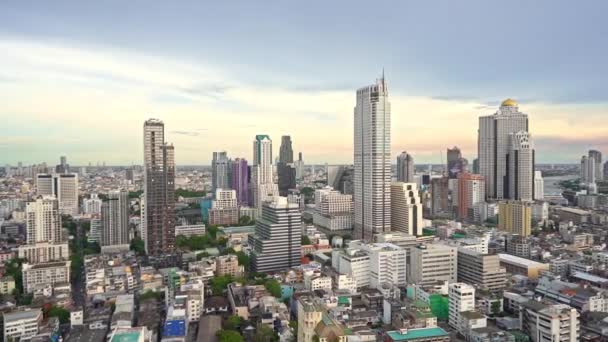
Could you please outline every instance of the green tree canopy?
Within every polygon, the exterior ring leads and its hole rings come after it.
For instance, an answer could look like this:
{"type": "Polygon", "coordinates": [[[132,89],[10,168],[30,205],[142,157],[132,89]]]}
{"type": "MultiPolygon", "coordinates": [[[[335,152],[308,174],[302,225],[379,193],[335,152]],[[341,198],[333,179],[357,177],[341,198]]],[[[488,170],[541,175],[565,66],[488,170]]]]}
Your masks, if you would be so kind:
{"type": "Polygon", "coordinates": [[[277,298],[281,298],[281,287],[279,282],[275,279],[268,279],[264,284],[265,288],[270,292],[270,294],[277,298]]]}
{"type": "Polygon", "coordinates": [[[219,342],[244,342],[243,338],[238,332],[230,330],[221,330],[216,333],[216,335],[218,338],[219,342]]]}
{"type": "Polygon", "coordinates": [[[236,315],[231,315],[233,316],[228,317],[225,322],[224,325],[224,329],[227,330],[231,330],[238,331],[240,328],[242,323],[242,319],[240,316],[236,315]]]}
{"type": "Polygon", "coordinates": [[[301,238],[301,244],[304,245],[310,245],[312,243],[309,237],[305,235],[302,235],[301,238]]]}
{"type": "Polygon", "coordinates": [[[213,295],[221,296],[227,288],[228,284],[229,284],[234,281],[233,280],[232,276],[228,275],[224,275],[226,276],[222,276],[211,278],[210,283],[213,295]]]}

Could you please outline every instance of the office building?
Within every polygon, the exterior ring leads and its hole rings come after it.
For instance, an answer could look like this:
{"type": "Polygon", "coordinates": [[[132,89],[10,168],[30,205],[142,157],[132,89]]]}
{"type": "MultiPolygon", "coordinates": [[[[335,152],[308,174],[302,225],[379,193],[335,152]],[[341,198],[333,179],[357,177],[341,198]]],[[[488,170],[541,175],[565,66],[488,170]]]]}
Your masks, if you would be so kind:
{"type": "Polygon", "coordinates": [[[480,175],[472,174],[465,172],[461,172],[457,175],[458,183],[458,188],[457,192],[458,198],[458,217],[463,220],[475,220],[474,210],[475,206],[485,201],[485,184],[484,177],[480,175]]]}
{"type": "Polygon", "coordinates": [[[516,201],[505,201],[499,203],[499,216],[498,229],[525,237],[529,236],[531,233],[532,219],[532,202],[516,201]]]}
{"type": "Polygon", "coordinates": [[[101,241],[101,246],[122,245],[129,244],[129,201],[128,192],[124,190],[123,190],[109,192],[107,201],[102,204],[101,217],[102,228],[101,241]]]}
{"type": "Polygon", "coordinates": [[[431,185],[431,215],[436,218],[452,218],[452,207],[450,198],[449,177],[441,177],[439,178],[434,178],[430,181],[431,185]]]}
{"type": "Polygon", "coordinates": [[[219,188],[224,189],[230,189],[232,185],[231,176],[231,168],[232,164],[231,160],[227,157],[227,152],[224,151],[220,152],[213,152],[212,165],[212,192],[219,188]]]}
{"type": "Polygon", "coordinates": [[[513,275],[522,275],[532,280],[536,280],[540,276],[541,272],[549,270],[550,265],[546,263],[542,263],[525,258],[509,254],[498,254],[501,266],[505,268],[507,272],[513,275]]]}
{"type": "Polygon", "coordinates": [[[416,236],[422,236],[423,222],[422,211],[422,206],[416,183],[393,182],[391,185],[391,219],[392,231],[397,231],[416,236]]]}
{"type": "Polygon", "coordinates": [[[542,176],[542,171],[534,171],[534,200],[542,201],[544,198],[544,180],[542,176]]]}
{"type": "Polygon", "coordinates": [[[353,204],[352,195],[346,195],[339,192],[328,186],[324,188],[315,190],[315,209],[313,217],[313,223],[329,233],[334,233],[341,232],[348,233],[352,231],[353,223],[353,204]]]}
{"type": "Polygon", "coordinates": [[[292,144],[291,137],[289,136],[282,136],[279,154],[279,160],[277,164],[278,184],[279,192],[280,196],[287,196],[290,189],[296,189],[296,169],[294,163],[292,144]]]}
{"type": "Polygon", "coordinates": [[[64,283],[69,284],[70,280],[70,261],[62,261],[60,262],[55,262],[32,264],[24,263],[22,267],[23,289],[25,293],[32,293],[37,286],[44,285],[50,285],[52,286],[59,283],[64,283]]]}
{"type": "Polygon", "coordinates": [[[420,284],[427,284],[440,281],[456,282],[457,278],[458,264],[458,255],[456,247],[438,244],[419,245],[411,250],[411,279],[408,280],[409,283],[420,284]]]}
{"type": "Polygon", "coordinates": [[[302,152],[299,152],[298,155],[298,161],[297,159],[294,163],[294,165],[296,169],[296,179],[298,180],[302,180],[304,177],[304,168],[305,166],[302,155],[302,152]]]}
{"type": "Polygon", "coordinates": [[[463,158],[461,151],[458,147],[454,146],[452,149],[448,148],[447,151],[447,168],[448,178],[452,179],[456,179],[460,173],[468,171],[467,170],[468,163],[467,159],[463,158]]]}
{"type": "Polygon", "coordinates": [[[494,292],[504,289],[506,282],[506,269],[500,266],[500,261],[498,255],[493,255],[483,254],[477,251],[460,247],[458,250],[458,282],[463,282],[468,284],[472,284],[481,289],[494,292]]]}
{"type": "Polygon", "coordinates": [[[247,160],[243,158],[236,158],[233,162],[231,167],[232,173],[231,180],[232,182],[231,189],[235,190],[237,199],[238,206],[249,206],[249,185],[250,179],[249,172],[249,168],[247,160]]]}
{"type": "Polygon", "coordinates": [[[603,178],[604,180],[608,180],[608,161],[603,164],[603,178]]]}
{"type": "Polygon", "coordinates": [[[61,156],[60,159],[60,164],[56,165],[55,169],[55,173],[61,174],[62,173],[70,173],[70,167],[68,163],[67,162],[67,157],[65,156],[61,156]]]}
{"type": "Polygon", "coordinates": [[[64,173],[60,174],[38,174],[36,177],[37,195],[41,196],[50,195],[55,196],[59,202],[59,209],[61,214],[74,216],[78,215],[79,203],[79,190],[78,175],[75,173],[64,173]]]}
{"type": "Polygon", "coordinates": [[[40,242],[45,242],[56,243],[62,241],[62,222],[57,199],[51,196],[38,196],[34,201],[27,204],[26,209],[26,240],[27,244],[34,244],[40,242]]]}
{"type": "Polygon", "coordinates": [[[149,118],[144,124],[143,134],[144,138],[144,201],[145,209],[141,212],[146,214],[142,223],[145,230],[145,241],[144,239],[147,255],[158,256],[173,253],[175,248],[175,236],[174,232],[175,222],[175,170],[174,147],[165,142],[163,121],[149,118]]]}
{"type": "Polygon", "coordinates": [[[507,157],[511,146],[509,135],[521,131],[528,132],[528,115],[519,111],[518,103],[514,100],[508,99],[503,101],[500,107],[496,113],[488,116],[483,116],[479,118],[478,143],[478,153],[479,173],[484,177],[486,184],[486,197],[489,199],[508,199],[508,162],[507,157]]]}
{"type": "Polygon", "coordinates": [[[212,202],[211,208],[208,210],[209,216],[209,225],[230,225],[238,223],[239,219],[239,211],[238,202],[235,190],[223,189],[217,188],[215,192],[215,198],[212,202]]]}
{"type": "Polygon", "coordinates": [[[83,202],[83,206],[82,204],[84,214],[93,215],[99,214],[101,213],[101,209],[102,201],[98,196],[97,194],[93,193],[92,193],[88,199],[84,199],[83,202]]]}
{"type": "Polygon", "coordinates": [[[547,304],[533,300],[521,304],[522,308],[520,314],[520,322],[522,330],[533,342],[555,341],[566,342],[576,342],[580,341],[580,325],[579,314],[576,309],[564,304],[547,304]]]}
{"type": "Polygon", "coordinates": [[[414,183],[414,178],[415,170],[414,159],[411,154],[409,154],[404,150],[397,158],[397,176],[396,178],[398,182],[409,183],[414,183]]]}
{"type": "Polygon", "coordinates": [[[352,195],[354,194],[354,168],[351,166],[342,165],[338,166],[327,166],[327,185],[340,192],[343,194],[352,195]]]}
{"type": "Polygon", "coordinates": [[[391,227],[390,194],[391,175],[390,150],[391,137],[390,132],[391,112],[387,86],[384,76],[372,85],[358,89],[356,95],[356,105],[354,109],[354,162],[355,168],[354,179],[354,209],[355,217],[353,238],[371,242],[374,234],[389,232],[391,227]]]}
{"type": "Polygon", "coordinates": [[[448,302],[449,314],[449,324],[452,328],[460,330],[462,323],[461,313],[475,310],[475,288],[467,283],[458,282],[449,284],[448,288],[449,304],[448,302]]]}
{"type": "Polygon", "coordinates": [[[263,204],[263,202],[271,200],[274,197],[278,195],[278,189],[277,184],[274,183],[273,172],[272,145],[272,141],[268,135],[256,135],[253,145],[253,164],[251,176],[251,194],[253,198],[253,205],[258,211],[258,215],[261,215],[263,204]]]}
{"type": "Polygon", "coordinates": [[[264,203],[262,207],[262,215],[257,219],[256,223],[255,234],[249,236],[249,243],[252,248],[251,256],[252,260],[252,270],[255,272],[266,272],[281,271],[300,265],[301,251],[301,216],[298,204],[288,203],[287,198],[275,196],[272,200],[264,203]]]}
{"type": "Polygon", "coordinates": [[[3,313],[3,330],[4,342],[17,341],[29,341],[38,334],[39,328],[43,320],[43,314],[42,310],[38,308],[34,309],[28,308],[20,309],[15,311],[3,313]]]}
{"type": "Polygon", "coordinates": [[[514,200],[532,201],[534,198],[534,151],[529,133],[524,131],[520,131],[509,134],[510,144],[509,153],[507,157],[507,163],[508,167],[507,172],[508,184],[506,185],[508,192],[505,197],[514,200]]]}

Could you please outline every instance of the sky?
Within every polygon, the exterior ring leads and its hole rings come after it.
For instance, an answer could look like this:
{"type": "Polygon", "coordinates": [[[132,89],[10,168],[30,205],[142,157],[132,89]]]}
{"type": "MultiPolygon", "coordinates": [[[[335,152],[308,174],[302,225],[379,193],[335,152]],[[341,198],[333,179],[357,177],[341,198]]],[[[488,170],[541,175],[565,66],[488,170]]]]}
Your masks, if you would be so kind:
{"type": "Polygon", "coordinates": [[[291,135],[295,152],[302,152],[307,163],[353,163],[353,111],[356,89],[374,83],[384,69],[392,103],[392,155],[408,150],[418,163],[441,163],[448,147],[459,146],[466,158],[475,159],[479,115],[493,114],[503,99],[516,98],[521,111],[528,113],[538,163],[576,163],[588,149],[595,148],[608,153],[608,43],[607,1],[576,2],[559,0],[519,1],[266,1],[60,1],[46,2],[23,0],[0,3],[0,164],[56,162],[65,154],[72,165],[102,162],[112,165],[141,164],[143,152],[142,127],[147,117],[164,120],[167,140],[175,145],[177,164],[209,164],[213,151],[227,151],[231,157],[252,158],[252,143],[256,134],[269,134],[274,141],[274,154],[278,154],[281,135],[291,135]]]}

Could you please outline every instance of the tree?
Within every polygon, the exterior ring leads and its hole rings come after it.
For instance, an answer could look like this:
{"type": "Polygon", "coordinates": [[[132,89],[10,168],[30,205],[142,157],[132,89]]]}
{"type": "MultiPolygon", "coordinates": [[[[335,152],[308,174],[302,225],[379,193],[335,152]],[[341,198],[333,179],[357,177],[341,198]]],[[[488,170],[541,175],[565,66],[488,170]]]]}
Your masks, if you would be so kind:
{"type": "Polygon", "coordinates": [[[312,243],[309,237],[305,235],[302,235],[301,240],[301,244],[304,245],[308,245],[312,244],[312,243]]]}
{"type": "Polygon", "coordinates": [[[146,255],[145,254],[145,245],[144,241],[140,238],[136,237],[131,240],[130,246],[130,250],[134,251],[137,255],[142,256],[146,255]]]}
{"type": "Polygon", "coordinates": [[[236,253],[238,260],[239,265],[244,266],[245,270],[245,271],[249,271],[250,267],[250,257],[245,253],[241,251],[237,252],[236,253]]]}
{"type": "Polygon", "coordinates": [[[493,315],[496,315],[502,311],[501,302],[500,300],[496,300],[492,302],[491,307],[491,311],[493,315]]]}
{"type": "Polygon", "coordinates": [[[238,332],[230,330],[221,330],[216,333],[216,335],[218,338],[219,342],[244,342],[243,338],[238,332]]]}
{"type": "Polygon", "coordinates": [[[282,295],[281,287],[279,283],[276,279],[268,279],[264,284],[265,288],[270,292],[270,294],[279,299],[282,295]]]}
{"type": "Polygon", "coordinates": [[[47,311],[46,316],[49,317],[58,317],[59,320],[61,324],[65,324],[70,322],[70,312],[67,310],[61,307],[55,306],[53,306],[47,311]]]}
{"type": "Polygon", "coordinates": [[[260,325],[256,333],[253,337],[252,341],[255,342],[274,342],[279,341],[279,339],[275,332],[271,328],[266,325],[260,325]]]}
{"type": "Polygon", "coordinates": [[[248,225],[250,225],[252,220],[251,221],[251,217],[244,215],[239,218],[239,225],[243,226],[248,225]]]}
{"type": "Polygon", "coordinates": [[[240,328],[242,323],[242,319],[240,316],[236,315],[231,315],[233,316],[228,317],[225,322],[224,325],[224,329],[227,330],[231,330],[238,331],[240,328]]]}
{"type": "Polygon", "coordinates": [[[229,283],[233,282],[232,276],[228,275],[224,275],[226,276],[221,276],[212,278],[210,281],[211,286],[213,295],[215,295],[219,296],[223,294],[224,290],[226,290],[229,283]]]}
{"type": "Polygon", "coordinates": [[[310,187],[305,187],[300,190],[300,193],[304,196],[306,205],[307,204],[310,203],[314,200],[314,195],[315,189],[314,189],[310,187]]]}
{"type": "Polygon", "coordinates": [[[176,197],[180,197],[180,196],[185,198],[198,197],[203,197],[207,194],[206,193],[205,191],[199,191],[189,190],[178,188],[175,192],[176,197]]]}
{"type": "Polygon", "coordinates": [[[134,191],[132,191],[128,193],[129,200],[130,199],[137,198],[141,197],[139,196],[144,192],[141,190],[137,191],[132,192],[134,191]]]}

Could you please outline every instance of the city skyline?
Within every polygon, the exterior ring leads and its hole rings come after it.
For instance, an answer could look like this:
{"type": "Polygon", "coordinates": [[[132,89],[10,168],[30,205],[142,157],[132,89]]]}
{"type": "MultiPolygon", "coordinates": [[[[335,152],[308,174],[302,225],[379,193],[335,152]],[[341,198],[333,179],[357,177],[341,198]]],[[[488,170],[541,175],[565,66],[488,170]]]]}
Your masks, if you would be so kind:
{"type": "Polygon", "coordinates": [[[493,25],[499,8],[479,1],[437,8],[422,4],[403,4],[374,24],[387,35],[378,37],[377,44],[387,52],[385,57],[372,56],[355,43],[373,33],[360,28],[351,28],[342,18],[329,30],[337,12],[357,19],[367,14],[353,6],[327,5],[327,13],[315,13],[318,25],[306,25],[307,10],[296,5],[275,6],[269,13],[251,8],[252,14],[238,13],[232,5],[215,4],[212,12],[188,1],[180,8],[138,3],[126,4],[124,13],[68,1],[58,1],[56,12],[37,8],[28,2],[6,5],[0,13],[0,46],[5,53],[0,60],[7,67],[0,74],[4,124],[0,131],[1,163],[55,161],[59,155],[67,155],[75,166],[103,160],[112,165],[141,164],[141,139],[132,135],[146,118],[157,117],[168,125],[167,137],[177,147],[176,162],[181,165],[207,165],[210,153],[225,148],[232,156],[250,158],[249,137],[264,133],[276,138],[289,134],[310,163],[352,164],[352,116],[353,91],[361,84],[378,76],[383,66],[392,89],[393,132],[408,131],[408,135],[393,134],[391,151],[410,151],[418,163],[442,163],[445,149],[456,144],[471,162],[475,155],[477,117],[494,112],[502,100],[513,97],[531,118],[538,163],[575,163],[587,149],[608,150],[608,129],[603,124],[607,99],[602,86],[607,67],[600,59],[606,53],[600,43],[607,28],[599,14],[606,4],[599,2],[578,5],[574,20],[566,2],[551,2],[551,5],[520,3],[512,25],[493,25]],[[155,22],[182,14],[184,19],[163,31],[153,27],[155,22]],[[476,24],[445,27],[451,15],[476,24]],[[230,30],[213,30],[225,19],[233,26],[230,30]],[[274,19],[250,29],[260,16],[274,19]],[[555,18],[547,23],[532,19],[540,15],[555,18]],[[564,28],[561,21],[576,20],[577,24],[564,28]],[[130,12],[138,11],[138,17],[128,21],[130,12]],[[512,49],[523,56],[514,59],[512,49]]]}

